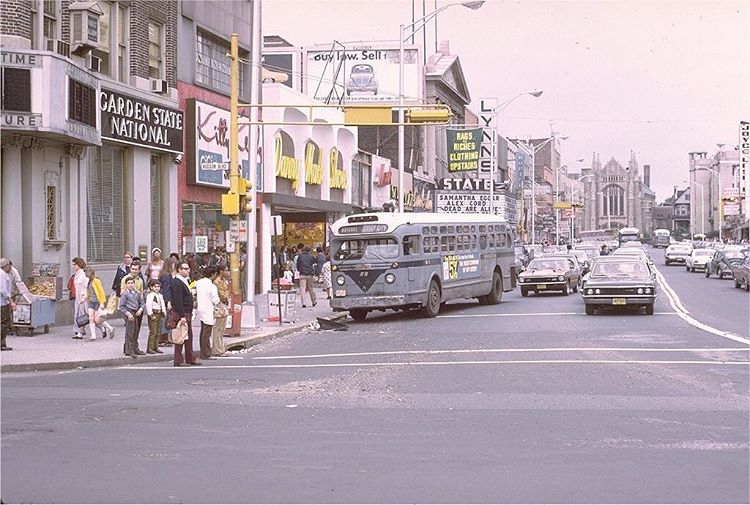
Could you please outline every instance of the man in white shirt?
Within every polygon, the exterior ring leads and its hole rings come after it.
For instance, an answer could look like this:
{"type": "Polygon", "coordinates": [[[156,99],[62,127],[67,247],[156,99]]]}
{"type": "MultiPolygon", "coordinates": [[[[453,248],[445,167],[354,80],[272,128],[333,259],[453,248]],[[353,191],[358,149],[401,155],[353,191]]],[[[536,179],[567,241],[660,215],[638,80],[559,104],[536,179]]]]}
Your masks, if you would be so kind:
{"type": "Polygon", "coordinates": [[[16,305],[12,298],[13,287],[16,282],[13,272],[13,268],[9,260],[5,258],[0,258],[0,336],[1,350],[6,352],[13,349],[6,345],[6,337],[10,330],[12,318],[12,312],[16,310],[16,305]]]}
{"type": "Polygon", "coordinates": [[[214,309],[220,304],[220,300],[214,280],[218,277],[219,273],[215,267],[210,266],[203,268],[203,275],[205,276],[196,282],[197,315],[201,322],[201,328],[199,340],[200,344],[200,357],[206,360],[217,358],[212,357],[211,346],[211,339],[213,328],[215,321],[214,309]]]}

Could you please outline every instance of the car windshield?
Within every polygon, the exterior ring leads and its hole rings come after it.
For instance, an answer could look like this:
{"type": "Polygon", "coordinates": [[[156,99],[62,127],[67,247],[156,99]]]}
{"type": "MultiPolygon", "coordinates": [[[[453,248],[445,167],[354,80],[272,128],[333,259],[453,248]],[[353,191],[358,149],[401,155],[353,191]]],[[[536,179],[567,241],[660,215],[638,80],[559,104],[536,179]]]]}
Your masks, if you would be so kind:
{"type": "Polygon", "coordinates": [[[373,73],[373,68],[368,65],[355,65],[352,69],[351,73],[353,74],[366,73],[373,73]]]}
{"type": "Polygon", "coordinates": [[[342,242],[335,254],[335,258],[339,260],[376,259],[384,260],[390,258],[394,258],[398,257],[399,250],[397,241],[393,238],[370,238],[372,239],[347,240],[342,242]]]}
{"type": "Polygon", "coordinates": [[[744,254],[738,251],[726,251],[725,250],[724,255],[727,259],[740,259],[744,258],[744,254]]]}
{"type": "Polygon", "coordinates": [[[648,273],[648,268],[644,263],[635,261],[628,261],[626,262],[601,262],[596,264],[592,273],[596,276],[615,276],[644,275],[648,273]]]}
{"type": "Polygon", "coordinates": [[[692,252],[694,256],[712,256],[715,252],[711,250],[696,250],[692,252]]]}
{"type": "Polygon", "coordinates": [[[528,269],[547,269],[564,270],[569,268],[569,263],[565,260],[539,259],[532,261],[529,265],[528,269]]]}

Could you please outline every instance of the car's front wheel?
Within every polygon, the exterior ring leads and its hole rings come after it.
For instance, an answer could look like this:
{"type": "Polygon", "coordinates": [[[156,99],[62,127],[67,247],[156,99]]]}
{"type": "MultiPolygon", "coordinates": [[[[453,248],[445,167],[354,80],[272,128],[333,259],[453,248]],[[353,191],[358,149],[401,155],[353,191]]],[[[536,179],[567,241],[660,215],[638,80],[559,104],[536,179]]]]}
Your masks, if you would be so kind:
{"type": "Polygon", "coordinates": [[[588,305],[585,305],[585,309],[586,315],[594,315],[595,313],[595,306],[590,304],[586,304],[588,305]]]}
{"type": "Polygon", "coordinates": [[[650,304],[645,305],[645,311],[646,315],[653,315],[654,313],[654,304],[652,303],[650,304]]]}
{"type": "Polygon", "coordinates": [[[529,292],[527,288],[521,287],[520,289],[522,297],[528,297],[529,292]]]}

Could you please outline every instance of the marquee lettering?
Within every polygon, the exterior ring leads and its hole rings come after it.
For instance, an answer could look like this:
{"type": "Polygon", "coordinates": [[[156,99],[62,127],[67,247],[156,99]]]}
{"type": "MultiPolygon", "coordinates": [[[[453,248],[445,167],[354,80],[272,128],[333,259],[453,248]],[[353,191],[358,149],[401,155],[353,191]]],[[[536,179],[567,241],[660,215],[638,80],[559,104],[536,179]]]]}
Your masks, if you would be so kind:
{"type": "Polygon", "coordinates": [[[305,180],[306,184],[310,184],[321,185],[323,181],[323,169],[319,163],[315,163],[316,159],[316,153],[317,147],[312,143],[308,143],[305,152],[305,160],[304,164],[305,172],[305,180]]]}
{"type": "Polygon", "coordinates": [[[347,173],[343,170],[338,169],[339,152],[335,147],[331,149],[329,159],[329,165],[330,187],[332,189],[339,189],[343,190],[347,188],[347,173]]]}
{"type": "Polygon", "coordinates": [[[282,139],[280,135],[277,135],[275,142],[275,176],[281,178],[291,180],[293,189],[296,192],[298,188],[299,174],[299,160],[282,154],[282,139]]]}

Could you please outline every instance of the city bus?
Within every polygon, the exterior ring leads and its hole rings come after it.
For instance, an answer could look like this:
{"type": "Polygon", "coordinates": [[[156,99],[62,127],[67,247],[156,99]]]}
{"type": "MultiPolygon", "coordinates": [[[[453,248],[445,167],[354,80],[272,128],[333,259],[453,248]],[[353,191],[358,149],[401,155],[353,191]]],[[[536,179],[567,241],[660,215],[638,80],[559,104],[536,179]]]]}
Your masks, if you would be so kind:
{"type": "Polygon", "coordinates": [[[670,231],[666,229],[656,229],[653,231],[652,246],[655,248],[663,247],[666,248],[670,245],[670,231]]]}
{"type": "Polygon", "coordinates": [[[618,232],[618,242],[621,247],[625,242],[636,241],[640,241],[640,229],[633,227],[623,227],[618,232]]]}
{"type": "Polygon", "coordinates": [[[370,311],[401,310],[420,308],[426,317],[436,317],[443,302],[462,298],[478,298],[481,304],[493,305],[501,302],[503,292],[512,291],[516,286],[516,274],[513,230],[505,219],[488,215],[468,214],[402,213],[370,213],[349,216],[338,220],[331,227],[331,262],[333,294],[330,304],[334,311],[348,311],[354,320],[363,321],[370,311]]]}
{"type": "Polygon", "coordinates": [[[586,230],[578,232],[579,237],[582,242],[604,242],[610,240],[617,240],[617,234],[616,230],[608,229],[601,229],[599,230],[586,230]]]}

